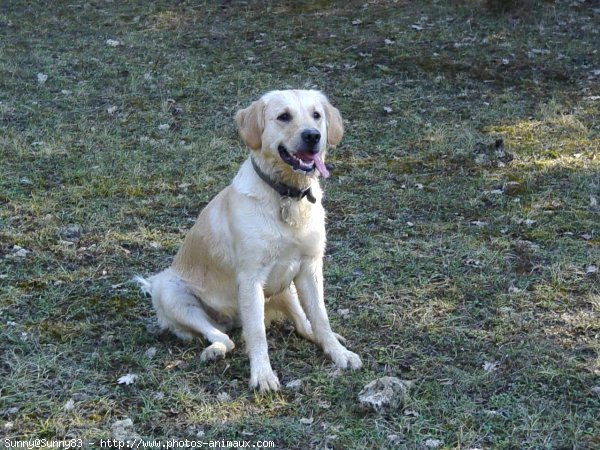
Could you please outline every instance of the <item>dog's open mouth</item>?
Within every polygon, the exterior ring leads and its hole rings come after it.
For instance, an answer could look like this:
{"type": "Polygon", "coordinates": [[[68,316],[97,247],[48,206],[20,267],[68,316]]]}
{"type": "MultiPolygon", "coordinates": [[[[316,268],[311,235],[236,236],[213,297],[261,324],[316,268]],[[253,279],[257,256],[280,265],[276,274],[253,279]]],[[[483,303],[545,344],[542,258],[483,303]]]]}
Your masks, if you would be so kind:
{"type": "Polygon", "coordinates": [[[325,165],[322,161],[319,155],[301,151],[291,154],[283,145],[279,145],[278,149],[281,159],[287,164],[291,166],[294,171],[308,173],[316,169],[324,178],[328,178],[330,174],[325,165]]]}

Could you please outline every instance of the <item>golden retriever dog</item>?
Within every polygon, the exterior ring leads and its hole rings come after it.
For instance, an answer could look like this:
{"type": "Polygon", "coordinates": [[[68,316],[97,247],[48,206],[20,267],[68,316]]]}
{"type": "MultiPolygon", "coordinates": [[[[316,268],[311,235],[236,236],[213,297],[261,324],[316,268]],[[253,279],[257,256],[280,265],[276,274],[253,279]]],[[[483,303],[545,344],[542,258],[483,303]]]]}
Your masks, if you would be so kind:
{"type": "Polygon", "coordinates": [[[241,138],[251,152],[230,185],[222,191],[207,205],[186,237],[170,268],[147,279],[136,278],[142,289],[151,296],[160,326],[187,340],[200,334],[211,343],[200,355],[203,362],[221,357],[234,348],[234,343],[226,333],[234,327],[241,326],[251,368],[250,387],[262,391],[279,390],[280,384],[270,364],[265,328],[273,319],[284,317],[291,319],[298,334],[320,346],[339,368],[361,368],[361,359],[342,345],[343,339],[332,331],[325,307],[322,264],[326,240],[325,220],[319,176],[330,176],[324,162],[327,147],[339,144],[343,134],[343,125],[340,113],[321,92],[312,90],[270,91],[246,108],[238,111],[235,117],[241,138]]]}

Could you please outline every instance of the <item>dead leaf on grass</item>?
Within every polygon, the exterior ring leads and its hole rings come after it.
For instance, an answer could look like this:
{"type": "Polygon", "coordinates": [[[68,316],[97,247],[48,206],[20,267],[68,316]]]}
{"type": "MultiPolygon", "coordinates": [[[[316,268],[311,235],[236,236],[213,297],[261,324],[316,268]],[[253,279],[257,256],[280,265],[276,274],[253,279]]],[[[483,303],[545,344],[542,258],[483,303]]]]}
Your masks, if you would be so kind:
{"type": "Polygon", "coordinates": [[[63,410],[67,412],[73,410],[75,405],[74,398],[73,400],[72,398],[68,400],[63,407],[63,410]]]}
{"type": "Polygon", "coordinates": [[[436,439],[428,438],[424,443],[425,446],[429,448],[437,448],[443,445],[443,441],[436,439]]]}
{"type": "Polygon", "coordinates": [[[494,371],[497,370],[500,364],[496,361],[489,362],[485,361],[483,367],[484,371],[488,372],[489,373],[494,371]]]}
{"type": "Polygon", "coordinates": [[[122,384],[129,385],[134,383],[137,378],[137,374],[135,374],[130,373],[125,375],[118,378],[117,382],[118,384],[122,384]]]}

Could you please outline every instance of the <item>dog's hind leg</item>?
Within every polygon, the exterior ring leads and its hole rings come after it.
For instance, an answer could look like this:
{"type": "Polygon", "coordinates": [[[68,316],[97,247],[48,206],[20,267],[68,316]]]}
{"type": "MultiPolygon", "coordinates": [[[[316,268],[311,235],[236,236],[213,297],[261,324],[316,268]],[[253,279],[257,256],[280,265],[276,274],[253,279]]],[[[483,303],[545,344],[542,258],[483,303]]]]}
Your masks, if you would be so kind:
{"type": "Polygon", "coordinates": [[[229,351],[233,350],[235,345],[228,335],[220,331],[203,309],[197,305],[190,304],[186,302],[184,309],[176,312],[175,317],[178,323],[194,333],[203,335],[211,344],[203,350],[200,356],[200,360],[204,362],[214,360],[224,356],[229,351]]]}
{"type": "MultiPolygon", "coordinates": [[[[316,343],[311,324],[307,318],[305,313],[300,303],[297,292],[293,283],[292,283],[288,289],[272,298],[268,305],[268,307],[282,313],[293,322],[296,332],[302,337],[314,343],[316,343]]],[[[345,338],[337,333],[333,333],[340,343],[345,344],[346,340],[345,338]]]]}
{"type": "Polygon", "coordinates": [[[203,335],[211,344],[202,353],[200,358],[203,362],[225,356],[226,352],[233,350],[235,345],[228,335],[221,331],[216,323],[207,314],[199,301],[189,290],[183,281],[175,274],[168,270],[152,278],[151,293],[154,306],[156,310],[159,322],[162,326],[169,329],[183,339],[188,339],[195,335],[203,335]]]}
{"type": "MultiPolygon", "coordinates": [[[[282,313],[293,322],[296,332],[302,337],[314,343],[316,343],[311,324],[308,320],[299,300],[297,292],[293,283],[292,283],[288,289],[272,298],[268,305],[271,308],[282,313]]],[[[341,344],[345,344],[346,340],[345,338],[337,333],[333,333],[341,344]]]]}
{"type": "Polygon", "coordinates": [[[288,289],[272,297],[267,305],[266,317],[270,317],[269,310],[279,312],[292,321],[296,331],[299,335],[310,341],[314,342],[314,337],[311,325],[306,316],[300,304],[296,290],[294,285],[292,283],[288,289]]]}

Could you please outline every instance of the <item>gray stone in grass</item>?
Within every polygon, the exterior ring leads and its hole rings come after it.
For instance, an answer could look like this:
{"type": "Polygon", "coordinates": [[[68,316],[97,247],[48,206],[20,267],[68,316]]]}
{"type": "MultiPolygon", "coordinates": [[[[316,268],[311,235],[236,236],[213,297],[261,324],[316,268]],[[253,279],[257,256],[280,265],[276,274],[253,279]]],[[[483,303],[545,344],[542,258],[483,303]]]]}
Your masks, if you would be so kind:
{"type": "Polygon", "coordinates": [[[111,432],[113,439],[120,441],[126,442],[130,442],[141,439],[141,436],[135,432],[132,420],[128,418],[123,420],[114,422],[111,427],[111,432]]]}
{"type": "Polygon", "coordinates": [[[73,242],[78,242],[81,237],[82,233],[82,229],[80,225],[75,224],[71,224],[60,229],[60,233],[63,240],[73,242]]]}
{"type": "Polygon", "coordinates": [[[363,408],[373,410],[380,413],[386,410],[399,408],[407,397],[408,391],[412,383],[410,382],[401,380],[395,377],[385,376],[372,381],[365,386],[359,394],[358,398],[360,403],[363,408]]]}
{"type": "Polygon", "coordinates": [[[18,245],[14,245],[12,249],[12,251],[11,256],[17,258],[24,258],[31,252],[28,250],[23,248],[18,245]]]}

